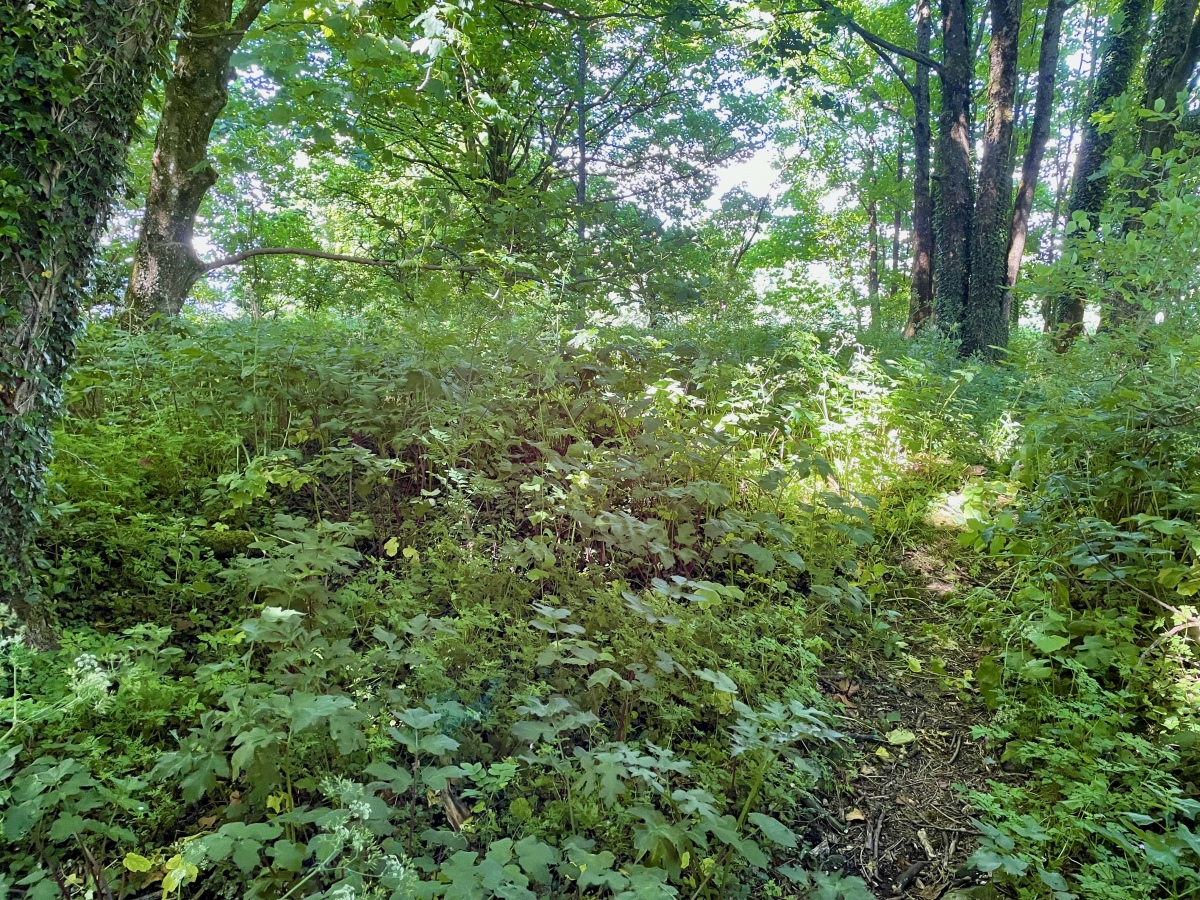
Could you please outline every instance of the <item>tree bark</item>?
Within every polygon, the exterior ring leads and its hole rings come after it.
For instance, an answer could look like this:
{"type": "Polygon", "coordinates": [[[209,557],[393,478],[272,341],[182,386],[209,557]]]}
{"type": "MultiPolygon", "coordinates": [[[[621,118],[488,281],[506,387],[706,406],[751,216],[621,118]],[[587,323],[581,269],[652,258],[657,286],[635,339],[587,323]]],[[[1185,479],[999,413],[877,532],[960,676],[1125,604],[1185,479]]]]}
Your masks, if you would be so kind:
{"type": "Polygon", "coordinates": [[[581,246],[584,242],[586,235],[585,211],[587,192],[587,94],[588,72],[587,31],[586,25],[581,25],[578,32],[577,63],[577,168],[576,191],[577,218],[576,227],[578,241],[581,246]]]}
{"type": "Polygon", "coordinates": [[[964,315],[959,355],[963,358],[978,354],[993,360],[1007,346],[1009,327],[1005,304],[1006,252],[1008,248],[1012,175],[1011,156],[1022,0],[992,0],[987,93],[988,110],[983,130],[978,192],[972,229],[968,302],[964,315]]]}
{"type": "Polygon", "coordinates": [[[228,101],[228,86],[232,76],[230,59],[267,0],[247,0],[234,18],[232,0],[185,0],[182,18],[183,35],[177,43],[172,74],[166,86],[163,109],[156,136],[148,194],[125,303],[134,316],[144,322],[155,315],[176,316],[193,286],[205,270],[192,244],[196,216],[206,193],[217,180],[217,172],[206,155],[212,127],[228,101]]]}
{"type": "Polygon", "coordinates": [[[934,179],[934,201],[937,279],[935,286],[936,310],[939,326],[949,334],[959,335],[966,310],[969,290],[970,252],[974,205],[972,178],[970,104],[973,64],[968,17],[968,0],[942,0],[943,71],[941,76],[942,106],[936,150],[936,173],[934,179]]]}
{"type": "MultiPolygon", "coordinates": [[[[932,317],[934,308],[934,245],[933,204],[930,186],[931,110],[930,93],[930,70],[928,66],[917,64],[913,90],[914,110],[913,198],[912,233],[913,256],[909,311],[904,335],[911,338],[932,317]]],[[[928,57],[932,36],[932,16],[930,0],[917,0],[916,15],[916,37],[918,53],[928,57]]]]}
{"type": "MultiPolygon", "coordinates": [[[[1110,23],[1098,72],[1090,93],[1066,220],[1071,222],[1079,212],[1086,213],[1093,226],[1109,194],[1110,180],[1104,170],[1113,139],[1112,132],[1102,133],[1093,119],[1096,114],[1104,111],[1113,100],[1127,90],[1146,39],[1152,0],[1121,0],[1120,6],[1110,23]]],[[[1082,332],[1085,300],[1080,293],[1067,291],[1055,300],[1056,332],[1054,342],[1056,349],[1064,352],[1082,332]]]]}
{"type": "Polygon", "coordinates": [[[876,196],[875,150],[873,141],[868,141],[865,165],[867,200],[868,228],[868,299],[871,316],[871,327],[876,328],[880,325],[881,315],[879,267],[879,237],[878,204],[876,196]]]}
{"type": "MultiPolygon", "coordinates": [[[[903,212],[900,204],[896,202],[893,215],[890,280],[889,293],[894,296],[899,289],[900,281],[900,251],[901,241],[900,234],[903,222],[902,220],[903,212]]],[[[897,136],[896,179],[897,183],[903,183],[904,167],[904,150],[903,131],[899,130],[897,136]]]]}
{"type": "Polygon", "coordinates": [[[1011,219],[1005,283],[1005,316],[1011,321],[1013,302],[1013,288],[1017,282],[1027,240],[1029,222],[1053,116],[1057,71],[1061,41],[1061,27],[1067,7],[1066,0],[1049,0],[1039,52],[1035,106],[1030,131],[1011,219]]]}
{"type": "Polygon", "coordinates": [[[44,495],[44,472],[50,451],[50,428],[60,402],[61,378],[73,355],[82,291],[113,194],[123,173],[125,156],[152,75],[166,46],[176,9],[172,0],[118,0],[102,4],[79,0],[56,3],[10,3],[5,6],[6,30],[0,58],[0,178],[9,185],[0,232],[0,598],[25,625],[25,640],[38,647],[56,643],[50,615],[39,595],[30,557],[44,495]]]}

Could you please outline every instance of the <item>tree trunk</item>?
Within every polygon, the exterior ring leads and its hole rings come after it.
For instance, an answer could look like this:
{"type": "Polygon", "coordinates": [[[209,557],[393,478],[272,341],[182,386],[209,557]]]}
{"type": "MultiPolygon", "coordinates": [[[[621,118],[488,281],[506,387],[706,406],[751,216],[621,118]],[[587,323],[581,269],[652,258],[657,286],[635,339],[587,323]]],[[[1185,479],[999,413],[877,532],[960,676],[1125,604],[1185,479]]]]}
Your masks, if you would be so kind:
{"type": "Polygon", "coordinates": [[[867,146],[865,165],[867,200],[868,228],[868,299],[871,316],[871,327],[876,328],[880,325],[881,315],[879,267],[879,237],[878,204],[876,197],[875,150],[873,140],[867,146]]]}
{"type": "MultiPolygon", "coordinates": [[[[1152,111],[1160,100],[1163,104],[1162,113],[1169,116],[1178,110],[1178,97],[1188,87],[1200,53],[1200,21],[1196,20],[1197,0],[1167,0],[1155,21],[1144,71],[1144,88],[1141,106],[1152,111]]],[[[1141,120],[1137,149],[1144,157],[1142,173],[1129,179],[1123,187],[1132,204],[1139,205],[1138,193],[1146,192],[1145,205],[1154,204],[1156,197],[1149,169],[1157,165],[1156,161],[1175,147],[1175,124],[1169,119],[1149,118],[1141,120]]],[[[1146,318],[1146,307],[1128,302],[1122,294],[1116,294],[1103,312],[1102,326],[1112,327],[1146,318]]],[[[1126,232],[1140,230],[1141,218],[1134,214],[1127,217],[1124,226],[1126,232]]]]}
{"type": "MultiPolygon", "coordinates": [[[[1167,0],[1155,24],[1153,36],[1145,65],[1143,107],[1153,110],[1158,99],[1164,101],[1164,113],[1170,114],[1178,110],[1178,96],[1187,89],[1196,67],[1200,46],[1200,21],[1196,20],[1198,0],[1167,0]]],[[[1142,120],[1139,136],[1138,150],[1150,157],[1156,149],[1164,153],[1174,146],[1175,131],[1172,122],[1152,119],[1142,120]]]]}
{"type": "MultiPolygon", "coordinates": [[[[1103,170],[1114,136],[1111,132],[1101,133],[1093,119],[1096,114],[1105,110],[1112,101],[1127,90],[1145,42],[1152,0],[1121,0],[1120,7],[1111,20],[1098,72],[1090,93],[1067,213],[1068,224],[1078,212],[1085,212],[1093,225],[1108,196],[1110,180],[1103,170]]],[[[1083,330],[1084,297],[1076,292],[1067,292],[1056,298],[1055,309],[1056,331],[1055,348],[1064,352],[1083,330]]]]}
{"type": "Polygon", "coordinates": [[[56,640],[49,613],[40,600],[30,558],[44,492],[44,472],[50,450],[50,428],[59,405],[61,379],[73,353],[82,292],[113,193],[124,171],[124,159],[149,83],[175,20],[172,0],[118,0],[103,4],[77,0],[56,3],[10,3],[5,6],[6,48],[0,51],[0,103],[7,112],[0,120],[0,171],[10,186],[0,244],[0,598],[26,626],[26,641],[36,646],[52,646],[56,640]]]}
{"type": "Polygon", "coordinates": [[[163,109],[156,135],[149,188],[125,305],[142,322],[154,315],[174,316],[179,313],[188,294],[205,270],[192,245],[195,220],[204,196],[217,179],[217,172],[206,156],[212,125],[227,103],[231,75],[230,60],[246,32],[265,5],[266,0],[248,0],[234,19],[231,0],[185,0],[182,18],[182,36],[177,43],[172,74],[166,85],[163,109]]]}
{"type": "Polygon", "coordinates": [[[1022,0],[991,0],[992,30],[989,51],[989,72],[987,88],[988,110],[983,131],[978,193],[973,222],[968,302],[964,317],[959,355],[965,358],[978,353],[993,360],[998,354],[998,348],[1007,348],[1009,327],[1005,298],[1006,252],[1008,248],[1012,175],[1011,157],[1022,0]]]}
{"type": "MultiPolygon", "coordinates": [[[[914,125],[912,241],[913,251],[912,277],[908,320],[904,331],[905,337],[912,337],[933,316],[934,302],[934,247],[933,204],[930,187],[931,108],[929,67],[918,63],[914,80],[914,125]]],[[[932,34],[932,17],[930,0],[917,0],[916,25],[917,51],[923,55],[929,56],[932,34]]]]}
{"type": "Polygon", "coordinates": [[[974,205],[972,178],[970,107],[973,64],[971,50],[967,0],[942,0],[943,70],[941,75],[942,103],[936,151],[936,172],[934,180],[934,204],[936,243],[936,311],[940,328],[952,335],[959,335],[968,299],[970,264],[970,250],[974,205]]]}
{"type": "Polygon", "coordinates": [[[1011,219],[1005,283],[1005,314],[1008,319],[1012,314],[1013,290],[1018,278],[1026,244],[1030,217],[1053,116],[1062,22],[1066,9],[1066,0],[1049,0],[1039,53],[1035,106],[1028,143],[1022,165],[1021,176],[1011,219]]]}
{"type": "MultiPolygon", "coordinates": [[[[893,296],[898,292],[900,284],[900,251],[901,241],[900,234],[903,222],[902,218],[903,212],[901,206],[898,202],[894,207],[893,216],[890,280],[889,293],[893,296]]],[[[903,131],[898,131],[897,138],[896,178],[897,183],[903,183],[904,165],[904,154],[903,131]]]]}
{"type": "Polygon", "coordinates": [[[586,26],[581,26],[578,33],[577,80],[577,165],[576,194],[577,216],[576,228],[578,241],[581,245],[585,242],[586,230],[585,217],[587,174],[587,146],[586,142],[587,122],[587,88],[588,74],[587,31],[586,26]]]}

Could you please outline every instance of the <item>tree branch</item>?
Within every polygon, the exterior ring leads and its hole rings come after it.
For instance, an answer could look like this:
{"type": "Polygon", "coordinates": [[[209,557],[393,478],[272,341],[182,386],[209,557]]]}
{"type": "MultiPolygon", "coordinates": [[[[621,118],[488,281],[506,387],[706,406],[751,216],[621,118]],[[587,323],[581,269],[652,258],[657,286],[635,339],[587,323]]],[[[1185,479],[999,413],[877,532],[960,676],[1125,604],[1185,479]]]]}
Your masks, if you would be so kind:
{"type": "Polygon", "coordinates": [[[823,10],[841,19],[849,29],[859,36],[870,45],[877,49],[883,49],[921,65],[926,66],[941,75],[943,71],[941,64],[936,60],[929,56],[893,43],[867,30],[857,23],[851,15],[826,0],[816,0],[818,6],[823,10]]]}
{"type": "Polygon", "coordinates": [[[388,259],[364,257],[322,251],[305,248],[270,247],[246,250],[203,264],[202,275],[220,268],[237,265],[253,257],[280,255],[299,256],[395,270],[409,268],[422,271],[451,272],[463,274],[474,274],[484,270],[479,266],[444,266],[419,262],[415,259],[388,259]]]}

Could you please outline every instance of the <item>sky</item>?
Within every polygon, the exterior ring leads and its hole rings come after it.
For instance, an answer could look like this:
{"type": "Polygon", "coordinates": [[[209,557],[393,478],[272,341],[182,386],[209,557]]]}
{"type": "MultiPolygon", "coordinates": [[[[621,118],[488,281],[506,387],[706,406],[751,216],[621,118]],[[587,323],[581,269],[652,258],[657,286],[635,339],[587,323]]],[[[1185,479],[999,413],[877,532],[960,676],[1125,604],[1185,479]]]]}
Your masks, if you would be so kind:
{"type": "Polygon", "coordinates": [[[746,160],[729,166],[721,172],[716,186],[706,205],[711,209],[719,207],[721,197],[731,190],[743,184],[753,196],[763,197],[778,190],[778,173],[773,164],[778,155],[778,147],[768,142],[768,145],[756,151],[754,155],[746,160]]]}

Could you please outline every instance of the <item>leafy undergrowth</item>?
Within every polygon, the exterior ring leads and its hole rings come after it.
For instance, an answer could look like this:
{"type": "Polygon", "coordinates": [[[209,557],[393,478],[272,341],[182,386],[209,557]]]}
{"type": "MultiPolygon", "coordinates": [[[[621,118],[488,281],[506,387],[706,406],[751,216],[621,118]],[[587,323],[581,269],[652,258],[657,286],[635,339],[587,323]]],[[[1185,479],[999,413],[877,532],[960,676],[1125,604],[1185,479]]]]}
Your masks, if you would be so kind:
{"type": "MultiPolygon", "coordinates": [[[[1122,438],[1097,414],[1086,445],[1055,438],[1075,456],[1041,457],[1046,432],[1069,415],[1048,389],[1028,402],[1024,432],[1002,400],[1014,382],[1001,372],[957,369],[935,344],[923,359],[881,364],[860,348],[830,355],[806,338],[755,335],[735,359],[732,337],[581,332],[560,338],[534,329],[467,343],[461,335],[390,336],[353,321],[218,323],[138,336],[97,328],[84,344],[57,442],[52,507],[42,543],[44,590],[55,598],[64,649],[39,656],[7,644],[4,689],[12,698],[0,769],[2,885],[15,896],[312,897],[871,897],[867,885],[821,847],[835,796],[863,750],[846,691],[865,659],[954,682],[953,697],[978,723],[970,746],[1024,775],[968,784],[986,837],[972,864],[1031,896],[1178,896],[1196,866],[1182,737],[1191,731],[1175,637],[1148,651],[1160,624],[1133,594],[1188,589],[1191,517],[1178,506],[1194,476],[1185,446],[1160,449],[1153,476],[1174,499],[1139,531],[1096,493],[1120,467],[1096,468],[1085,515],[1116,523],[1147,568],[1081,560],[1050,485],[1122,438]],[[951,492],[967,574],[950,597],[923,594],[929,616],[911,614],[912,551],[929,537],[924,519],[938,492],[951,492]],[[966,466],[1013,453],[1023,462],[1013,482],[975,477],[958,492],[966,466]],[[1112,892],[1097,889],[1096,866],[1125,865],[1112,892]]],[[[870,731],[883,737],[908,725],[884,716],[870,731]]],[[[897,766],[915,749],[890,740],[897,766]]],[[[1088,546],[1119,538],[1095,530],[1088,546]]]]}

